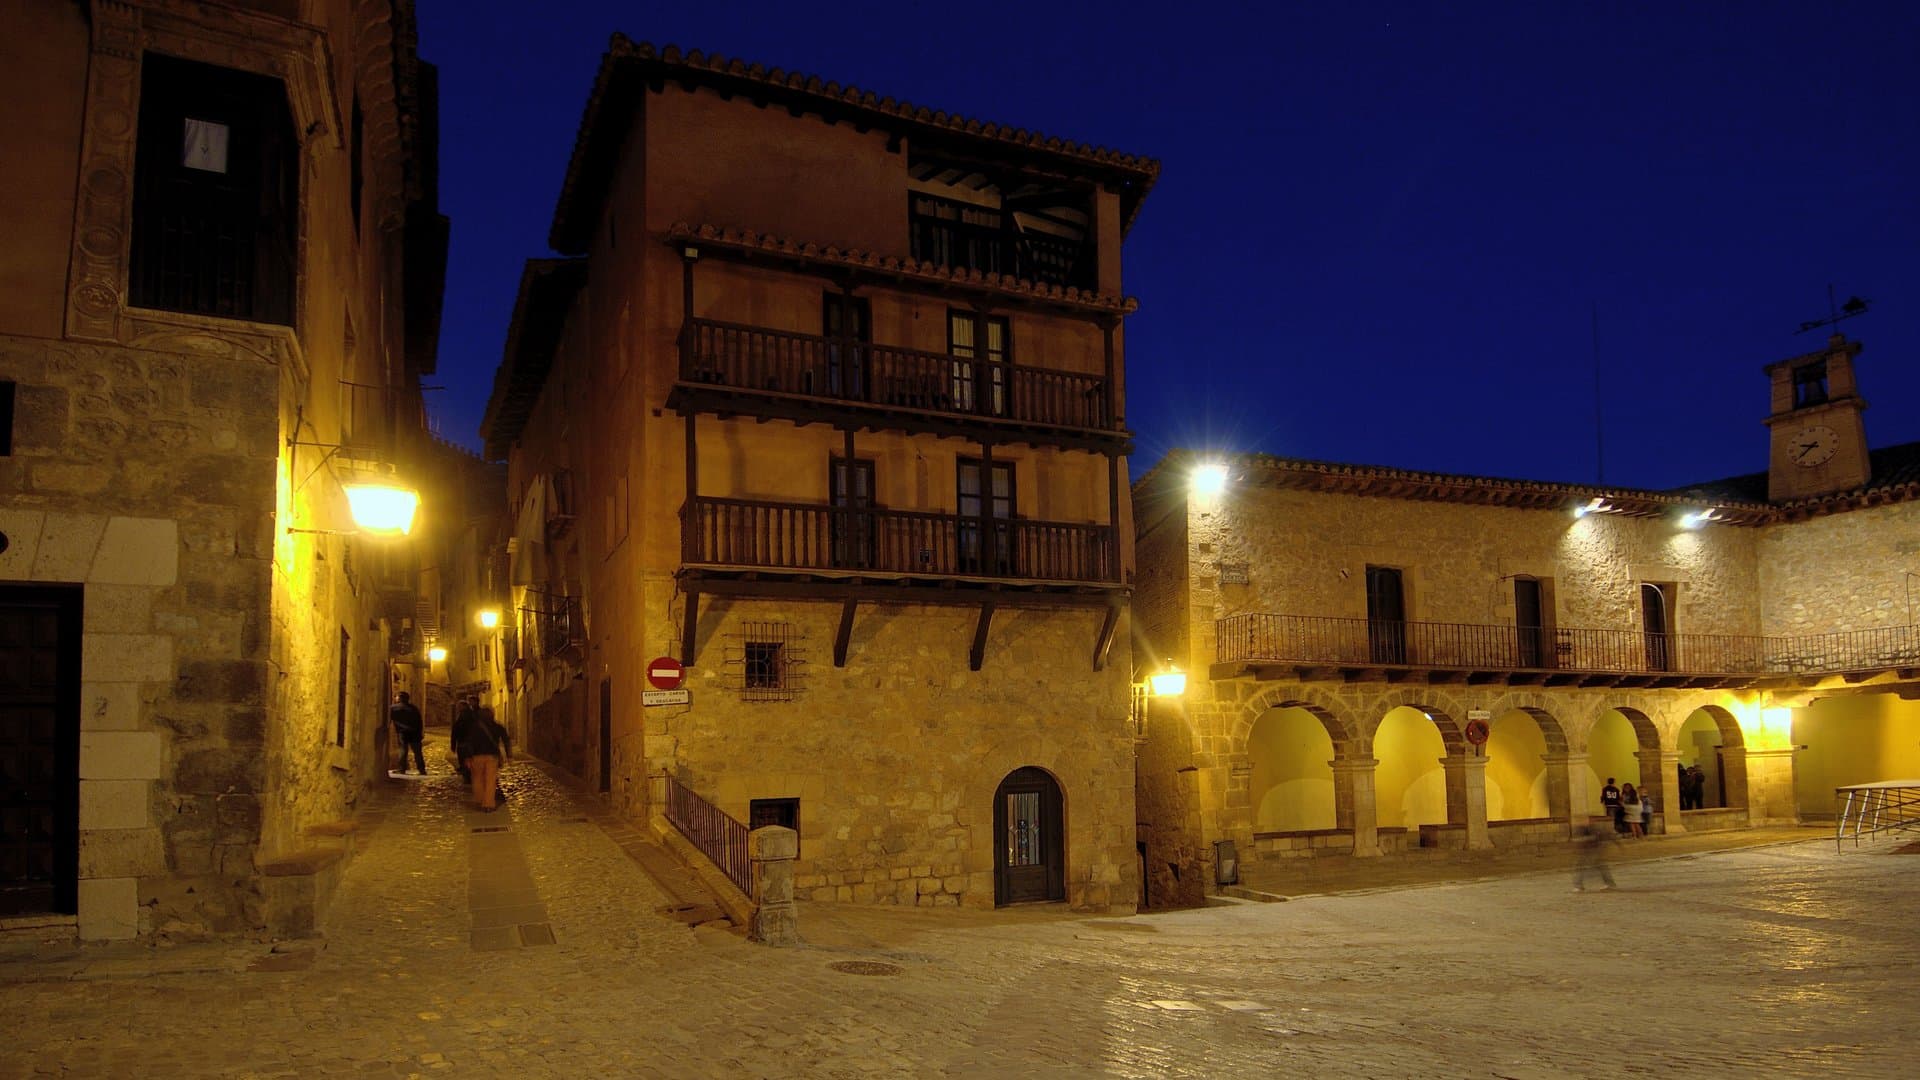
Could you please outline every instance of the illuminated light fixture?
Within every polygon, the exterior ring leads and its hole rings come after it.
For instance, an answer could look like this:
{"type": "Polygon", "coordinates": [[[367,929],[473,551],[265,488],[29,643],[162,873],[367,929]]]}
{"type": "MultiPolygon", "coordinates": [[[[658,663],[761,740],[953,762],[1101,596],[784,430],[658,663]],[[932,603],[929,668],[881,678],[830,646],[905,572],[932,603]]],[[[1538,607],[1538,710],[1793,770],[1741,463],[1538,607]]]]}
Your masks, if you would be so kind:
{"type": "Polygon", "coordinates": [[[1228,479],[1227,465],[1216,463],[1197,465],[1190,476],[1190,486],[1193,494],[1210,497],[1219,495],[1224,492],[1228,479]]]}
{"type": "Polygon", "coordinates": [[[487,608],[479,611],[477,615],[478,624],[485,629],[493,629],[497,627],[500,621],[500,613],[497,609],[487,608]]]}
{"type": "Polygon", "coordinates": [[[415,491],[390,480],[386,482],[348,483],[341,485],[347,497],[352,518],[362,532],[374,535],[396,536],[410,534],[420,497],[415,491]]]}
{"type": "Polygon", "coordinates": [[[1187,675],[1169,661],[1164,669],[1149,676],[1148,682],[1154,697],[1178,697],[1186,692],[1187,675]]]}
{"type": "Polygon", "coordinates": [[[1684,528],[1696,529],[1706,522],[1721,520],[1716,507],[1683,515],[1680,523],[1684,528]]]}
{"type": "Polygon", "coordinates": [[[1616,509],[1599,496],[1595,496],[1586,504],[1575,509],[1574,513],[1577,519],[1593,513],[1610,513],[1615,511],[1616,509]]]}
{"type": "Polygon", "coordinates": [[[437,663],[445,661],[448,654],[446,648],[436,645],[428,648],[427,653],[429,661],[433,663],[437,663]]]}

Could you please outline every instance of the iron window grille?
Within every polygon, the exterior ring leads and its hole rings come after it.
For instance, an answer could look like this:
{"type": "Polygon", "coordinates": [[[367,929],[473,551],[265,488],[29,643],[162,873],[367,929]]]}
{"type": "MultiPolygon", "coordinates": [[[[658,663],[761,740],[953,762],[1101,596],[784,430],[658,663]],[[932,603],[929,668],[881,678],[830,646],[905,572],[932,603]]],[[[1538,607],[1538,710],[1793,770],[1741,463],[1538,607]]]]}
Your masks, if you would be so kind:
{"type": "Polygon", "coordinates": [[[731,687],[747,702],[775,702],[796,700],[803,681],[803,667],[806,661],[800,636],[790,624],[782,622],[748,622],[741,633],[732,635],[736,643],[729,651],[725,661],[731,687]]]}

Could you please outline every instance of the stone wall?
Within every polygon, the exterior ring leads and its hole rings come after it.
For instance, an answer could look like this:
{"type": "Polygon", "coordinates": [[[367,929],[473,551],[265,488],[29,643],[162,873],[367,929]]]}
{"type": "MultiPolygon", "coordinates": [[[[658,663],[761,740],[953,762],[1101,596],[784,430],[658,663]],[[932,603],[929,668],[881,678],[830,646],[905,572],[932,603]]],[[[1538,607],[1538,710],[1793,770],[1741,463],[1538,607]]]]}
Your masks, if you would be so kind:
{"type": "Polygon", "coordinates": [[[799,798],[800,847],[795,883],[802,899],[982,907],[993,906],[993,796],[1002,779],[1018,768],[1037,765],[1051,773],[1062,788],[1065,815],[1067,900],[1082,910],[1132,910],[1137,900],[1132,738],[1127,722],[1128,684],[1124,669],[1093,672],[1089,658],[1102,615],[1099,610],[1002,609],[995,617],[981,672],[968,671],[967,659],[977,608],[862,604],[855,617],[846,668],[833,667],[833,643],[839,612],[838,604],[707,598],[702,612],[698,655],[688,669],[692,705],[645,708],[647,766],[673,775],[743,823],[755,798],[799,798]],[[796,692],[792,701],[749,702],[739,689],[746,622],[771,620],[787,627],[796,692]]]}
{"type": "Polygon", "coordinates": [[[1760,538],[1759,595],[1765,633],[1783,635],[1817,634],[1914,624],[1914,603],[1920,600],[1920,576],[1920,503],[1910,501],[1767,527],[1760,538]]]}

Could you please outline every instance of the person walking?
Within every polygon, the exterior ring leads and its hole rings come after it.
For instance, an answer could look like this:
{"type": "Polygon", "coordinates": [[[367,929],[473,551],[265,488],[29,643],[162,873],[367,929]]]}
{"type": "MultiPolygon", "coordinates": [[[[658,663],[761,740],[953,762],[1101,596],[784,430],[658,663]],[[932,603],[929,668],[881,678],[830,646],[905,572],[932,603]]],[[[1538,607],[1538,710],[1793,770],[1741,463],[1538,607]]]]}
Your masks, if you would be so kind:
{"type": "Polygon", "coordinates": [[[1621,790],[1616,785],[1615,778],[1609,776],[1601,792],[1601,803],[1603,810],[1612,820],[1616,832],[1624,831],[1621,809],[1621,790]]]}
{"type": "Polygon", "coordinates": [[[496,797],[499,772],[503,764],[511,760],[510,738],[505,728],[492,718],[490,710],[476,710],[466,728],[464,741],[459,746],[471,774],[471,789],[477,808],[484,812],[492,812],[497,809],[496,797]]]}
{"type": "Polygon", "coordinates": [[[450,750],[455,758],[457,771],[464,782],[471,782],[471,772],[464,748],[468,735],[477,719],[474,700],[471,696],[463,695],[457,700],[455,712],[450,731],[450,750]]]}
{"type": "Polygon", "coordinates": [[[408,755],[410,750],[420,775],[427,775],[423,751],[424,719],[419,708],[411,703],[410,694],[403,691],[398,694],[398,701],[390,708],[390,723],[400,743],[399,763],[396,772],[403,775],[407,772],[408,755]]]}
{"type": "Polygon", "coordinates": [[[1626,824],[1629,835],[1634,838],[1640,838],[1644,835],[1642,829],[1642,806],[1638,792],[1634,785],[1629,782],[1621,789],[1620,814],[1621,819],[1626,824]]]}
{"type": "Polygon", "coordinates": [[[1615,842],[1614,835],[1604,826],[1596,824],[1590,821],[1582,827],[1582,835],[1577,838],[1578,848],[1574,876],[1574,892],[1584,892],[1589,878],[1598,877],[1604,889],[1611,890],[1616,886],[1608,864],[1610,845],[1615,842]]]}

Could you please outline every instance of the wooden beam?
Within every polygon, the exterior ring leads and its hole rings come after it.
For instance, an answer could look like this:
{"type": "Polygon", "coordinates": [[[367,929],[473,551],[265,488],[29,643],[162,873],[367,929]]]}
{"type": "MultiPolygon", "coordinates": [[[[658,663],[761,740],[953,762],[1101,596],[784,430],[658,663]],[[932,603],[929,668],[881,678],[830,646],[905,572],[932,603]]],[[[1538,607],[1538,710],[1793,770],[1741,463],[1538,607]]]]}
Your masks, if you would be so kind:
{"type": "Polygon", "coordinates": [[[689,667],[693,666],[697,641],[697,628],[699,609],[699,590],[688,588],[685,593],[681,655],[679,659],[683,665],[689,667]]]}
{"type": "Polygon", "coordinates": [[[834,667],[844,669],[857,602],[853,600],[847,600],[843,602],[841,615],[834,643],[834,667]]]}
{"type": "Polygon", "coordinates": [[[1108,605],[1101,627],[1097,635],[1093,655],[1093,671],[1099,672],[1104,670],[1112,642],[1117,629],[1117,624],[1121,611],[1121,604],[1114,603],[1108,605]]]}
{"type": "Polygon", "coordinates": [[[984,651],[993,615],[995,611],[995,602],[989,601],[982,604],[974,636],[969,654],[969,664],[971,672],[981,670],[984,658],[984,651]]]}

